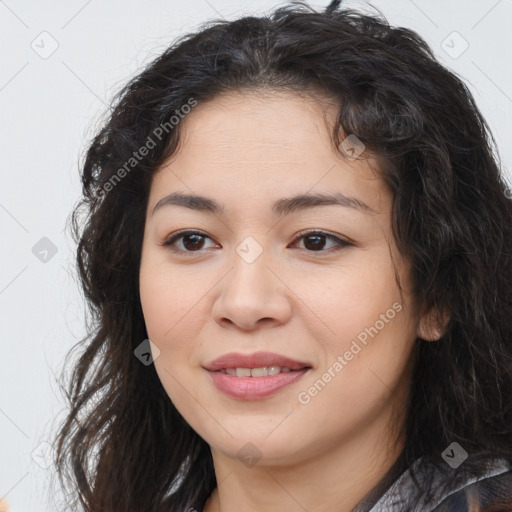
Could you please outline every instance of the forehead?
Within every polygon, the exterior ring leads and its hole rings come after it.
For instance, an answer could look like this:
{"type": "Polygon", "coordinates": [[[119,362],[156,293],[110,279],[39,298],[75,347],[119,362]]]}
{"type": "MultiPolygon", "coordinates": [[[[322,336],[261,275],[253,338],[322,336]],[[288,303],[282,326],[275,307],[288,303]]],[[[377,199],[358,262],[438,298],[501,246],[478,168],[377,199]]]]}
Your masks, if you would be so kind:
{"type": "Polygon", "coordinates": [[[327,192],[331,190],[351,195],[366,194],[366,203],[374,195],[372,208],[381,210],[381,194],[387,192],[378,174],[377,161],[369,156],[360,160],[350,161],[342,157],[330,140],[338,109],[334,100],[326,97],[280,92],[230,92],[198,105],[180,122],[180,140],[177,150],[161,167],[153,177],[152,194],[186,188],[193,192],[226,197],[226,190],[233,200],[235,194],[261,194],[274,197],[276,187],[295,193],[311,190],[327,192]]]}
{"type": "Polygon", "coordinates": [[[198,104],[190,114],[185,118],[181,127],[182,134],[189,144],[204,147],[217,153],[228,149],[237,153],[248,152],[248,157],[258,155],[273,155],[277,158],[281,154],[311,151],[310,144],[304,145],[308,141],[320,142],[325,146],[329,143],[328,124],[333,122],[337,109],[336,105],[329,98],[314,97],[308,94],[300,95],[282,91],[235,91],[226,93],[206,102],[198,104]]]}

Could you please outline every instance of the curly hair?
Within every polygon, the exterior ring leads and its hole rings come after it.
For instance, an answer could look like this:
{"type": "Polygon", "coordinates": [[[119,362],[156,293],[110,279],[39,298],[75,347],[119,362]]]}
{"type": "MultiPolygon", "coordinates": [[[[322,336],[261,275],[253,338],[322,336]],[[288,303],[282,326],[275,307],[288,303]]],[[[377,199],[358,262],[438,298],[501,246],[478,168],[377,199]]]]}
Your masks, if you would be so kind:
{"type": "MultiPolygon", "coordinates": [[[[335,0],[321,13],[298,1],[260,17],[248,16],[233,21],[217,20],[204,23],[199,31],[182,36],[116,94],[106,120],[88,146],[81,168],[82,196],[72,211],[72,233],[77,244],[77,266],[90,317],[86,336],[67,355],[81,349],[65,391],[70,410],[56,435],[56,464],[61,485],[71,490],[68,498],[88,512],[200,510],[216,484],[210,447],[185,421],[166,394],[153,365],[141,365],[133,351],[147,336],[139,295],[139,271],[146,210],[153,172],[178,148],[180,119],[197,104],[231,91],[288,91],[298,94],[323,92],[336,100],[339,110],[331,139],[337,152],[345,134],[354,134],[379,159],[381,176],[393,194],[392,227],[399,251],[412,263],[413,294],[424,311],[435,311],[450,318],[439,342],[415,339],[413,376],[405,424],[406,441],[403,455],[408,467],[420,457],[425,467],[445,465],[440,455],[451,442],[458,442],[469,454],[468,460],[448,474],[446,485],[464,476],[480,474],[490,458],[512,459],[512,205],[492,134],[463,81],[440,64],[425,41],[411,29],[391,27],[383,15],[368,15],[344,8],[335,0]]],[[[436,490],[415,479],[420,497],[436,490]]],[[[413,510],[413,498],[403,510],[413,510]]]]}

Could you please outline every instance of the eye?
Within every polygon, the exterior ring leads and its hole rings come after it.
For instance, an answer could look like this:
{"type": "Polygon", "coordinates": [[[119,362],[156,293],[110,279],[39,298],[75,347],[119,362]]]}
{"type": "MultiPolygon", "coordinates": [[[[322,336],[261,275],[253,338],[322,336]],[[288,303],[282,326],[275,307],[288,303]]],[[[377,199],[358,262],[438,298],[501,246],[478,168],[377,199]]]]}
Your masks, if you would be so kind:
{"type": "MultiPolygon", "coordinates": [[[[179,253],[188,253],[201,252],[204,246],[204,239],[212,239],[200,231],[190,230],[186,230],[174,234],[163,243],[161,245],[168,247],[171,251],[179,253]],[[183,247],[178,247],[177,242],[181,243],[183,247]]],[[[303,232],[293,241],[304,240],[305,250],[309,252],[329,252],[324,250],[325,244],[325,239],[334,243],[334,252],[338,251],[353,244],[338,237],[325,232],[316,230],[314,231],[303,232]]]]}
{"type": "Polygon", "coordinates": [[[174,252],[198,252],[203,247],[204,243],[204,239],[208,239],[210,238],[201,232],[192,230],[188,230],[186,231],[182,231],[174,234],[161,245],[167,247],[174,252]],[[175,247],[178,240],[182,241],[184,249],[175,247]]]}
{"type": "Polygon", "coordinates": [[[296,240],[305,240],[304,244],[308,252],[336,252],[348,246],[352,246],[353,244],[329,233],[316,230],[318,231],[309,231],[300,233],[296,240]],[[333,251],[328,251],[322,250],[325,245],[325,238],[335,244],[333,251]]]}

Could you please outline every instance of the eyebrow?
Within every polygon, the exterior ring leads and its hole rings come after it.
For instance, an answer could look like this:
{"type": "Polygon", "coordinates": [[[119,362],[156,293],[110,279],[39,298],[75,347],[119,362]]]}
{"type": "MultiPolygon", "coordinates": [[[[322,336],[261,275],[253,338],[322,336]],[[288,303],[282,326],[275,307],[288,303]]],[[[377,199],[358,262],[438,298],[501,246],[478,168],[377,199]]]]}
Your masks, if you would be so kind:
{"type": "MultiPolygon", "coordinates": [[[[284,216],[299,211],[320,206],[337,205],[356,209],[364,213],[379,213],[359,199],[339,193],[333,193],[327,194],[317,193],[315,194],[302,194],[287,198],[283,198],[276,201],[272,206],[272,211],[275,215],[284,216]]],[[[203,196],[174,192],[159,200],[154,207],[151,215],[163,207],[172,205],[184,207],[217,215],[222,215],[226,212],[224,205],[220,204],[213,200],[203,196]]]]}

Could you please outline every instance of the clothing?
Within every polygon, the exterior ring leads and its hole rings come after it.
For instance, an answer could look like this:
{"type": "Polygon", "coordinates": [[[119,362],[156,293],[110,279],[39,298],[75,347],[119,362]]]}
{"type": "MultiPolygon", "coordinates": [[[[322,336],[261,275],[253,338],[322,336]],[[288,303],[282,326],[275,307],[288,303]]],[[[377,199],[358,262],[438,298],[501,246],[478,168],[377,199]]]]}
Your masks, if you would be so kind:
{"type": "MultiPolygon", "coordinates": [[[[449,490],[437,494],[433,504],[429,506],[425,506],[423,499],[414,512],[471,512],[470,505],[472,497],[482,506],[487,506],[512,499],[512,465],[503,459],[498,459],[488,463],[488,469],[476,478],[468,478],[462,483],[449,490]]],[[[415,486],[407,469],[367,512],[398,512],[405,497],[409,496],[415,486]]],[[[442,482],[447,476],[435,468],[434,473],[434,483],[437,484],[442,482]]],[[[512,512],[512,507],[500,510],[500,512],[512,512]]],[[[415,466],[420,462],[416,461],[415,466]]]]}
{"type": "MultiPolygon", "coordinates": [[[[512,465],[503,458],[488,462],[488,469],[476,478],[468,477],[461,483],[448,490],[439,492],[432,505],[426,506],[423,499],[412,512],[474,512],[470,505],[472,499],[476,499],[476,503],[485,507],[512,499],[512,465]]],[[[352,512],[402,512],[403,503],[406,502],[416,488],[402,454],[397,460],[387,475],[376,487],[366,499],[355,507],[352,512]]],[[[435,487],[445,479],[447,473],[443,473],[434,468],[433,484],[435,487]]],[[[512,507],[498,508],[493,512],[512,512],[512,507]]],[[[420,459],[413,464],[415,470],[419,464],[420,459]]],[[[417,470],[415,476],[421,479],[421,474],[417,470]]],[[[198,509],[204,510],[204,505],[198,509]]]]}

